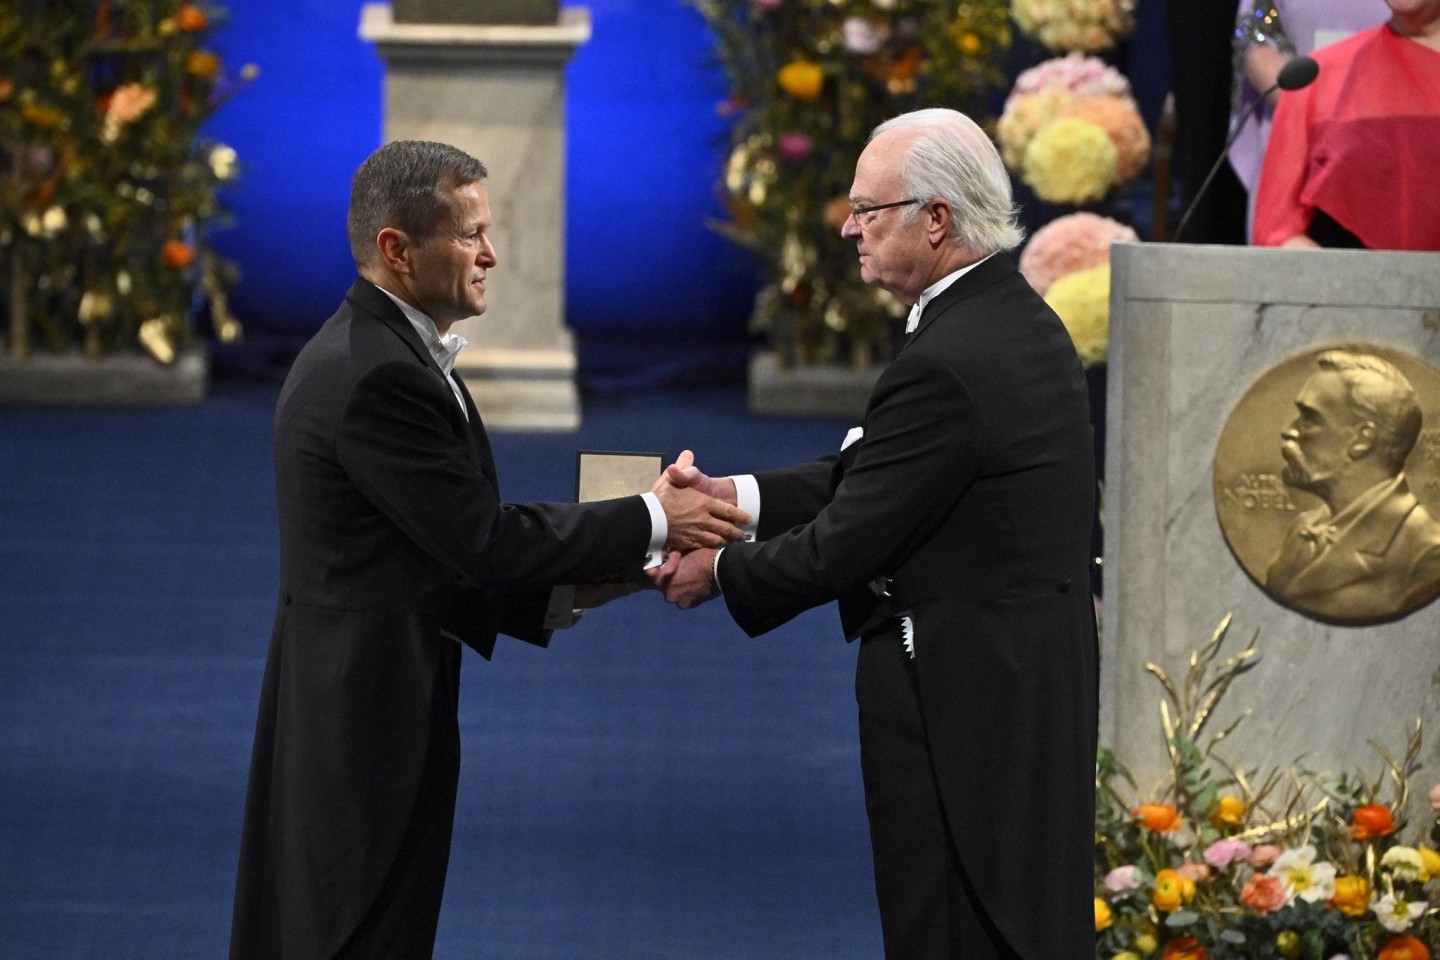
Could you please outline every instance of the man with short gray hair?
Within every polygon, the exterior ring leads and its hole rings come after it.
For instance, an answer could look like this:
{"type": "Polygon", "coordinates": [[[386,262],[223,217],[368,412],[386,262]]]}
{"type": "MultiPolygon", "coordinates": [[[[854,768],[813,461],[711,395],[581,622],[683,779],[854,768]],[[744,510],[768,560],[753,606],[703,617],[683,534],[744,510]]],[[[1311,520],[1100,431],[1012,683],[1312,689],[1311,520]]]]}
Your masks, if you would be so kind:
{"type": "Polygon", "coordinates": [[[721,594],[736,624],[755,637],[810,608],[837,598],[844,637],[859,641],[856,681],[861,759],[885,952],[888,960],[1074,960],[1094,953],[1092,888],[1097,707],[1097,639],[1089,572],[1096,486],[1093,441],[1084,373],[1066,329],[1005,253],[1020,241],[1007,173],[992,142],[972,120],[952,110],[933,109],[900,116],[876,128],[857,163],[842,235],[855,243],[862,278],[913,305],[906,343],[875,384],[863,419],[836,453],[813,463],[758,474],[711,479],[689,465],[668,468],[670,481],[734,500],[757,520],[759,540],[672,556],[654,576],[672,601],[686,608],[721,594]]]}

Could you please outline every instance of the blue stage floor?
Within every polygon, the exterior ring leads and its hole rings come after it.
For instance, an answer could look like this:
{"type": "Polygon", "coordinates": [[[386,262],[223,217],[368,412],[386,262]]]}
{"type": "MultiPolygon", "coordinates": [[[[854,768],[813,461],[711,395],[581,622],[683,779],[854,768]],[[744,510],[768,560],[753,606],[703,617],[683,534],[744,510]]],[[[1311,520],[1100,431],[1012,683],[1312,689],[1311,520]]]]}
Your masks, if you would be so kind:
{"type": "MultiPolygon", "coordinates": [[[[0,955],[10,960],[189,960],[224,957],[254,714],[273,607],[277,559],[269,442],[275,386],[220,383],[200,408],[153,410],[0,409],[0,935],[0,955]]],[[[870,960],[881,955],[855,739],[852,648],[841,642],[833,607],[813,611],[759,641],[745,638],[716,603],[682,614],[648,592],[594,612],[543,650],[503,639],[491,664],[469,655],[462,680],[463,770],[454,846],[436,956],[445,960],[721,960],[870,960]]],[[[839,445],[849,423],[751,418],[738,388],[586,398],[584,427],[575,435],[494,435],[507,500],[570,499],[576,449],[697,450],[701,465],[718,474],[806,460],[839,445]]]]}

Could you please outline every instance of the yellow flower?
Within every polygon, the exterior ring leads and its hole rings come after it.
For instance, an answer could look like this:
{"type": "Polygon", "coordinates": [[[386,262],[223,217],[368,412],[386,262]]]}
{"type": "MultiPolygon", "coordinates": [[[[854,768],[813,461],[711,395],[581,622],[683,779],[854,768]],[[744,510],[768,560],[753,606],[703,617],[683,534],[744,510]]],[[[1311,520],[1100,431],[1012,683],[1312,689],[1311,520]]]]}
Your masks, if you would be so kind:
{"type": "Polygon", "coordinates": [[[1123,951],[1112,956],[1111,960],[1141,960],[1139,955],[1130,951],[1123,951]]]}
{"type": "Polygon", "coordinates": [[[1113,915],[1111,909],[1104,899],[1095,896],[1094,901],[1094,916],[1095,932],[1099,933],[1112,925],[1113,921],[1113,915]]]}
{"type": "Polygon", "coordinates": [[[1413,848],[1398,845],[1386,851],[1381,860],[1381,866],[1389,869],[1398,880],[1405,881],[1419,881],[1425,872],[1424,861],[1419,851],[1413,848]]]}
{"type": "Polygon", "coordinates": [[[1279,932],[1276,937],[1277,950],[1285,960],[1295,960],[1299,955],[1301,947],[1301,937],[1293,930],[1287,929],[1279,932]]]}
{"type": "Polygon", "coordinates": [[[1360,876],[1344,875],[1335,879],[1334,893],[1329,902],[1344,914],[1351,917],[1361,917],[1369,911],[1369,888],[1366,879],[1360,876]]]}
{"type": "Polygon", "coordinates": [[[799,100],[813,100],[819,97],[823,89],[824,77],[820,65],[800,58],[789,63],[780,69],[777,79],[781,88],[799,100]]]}
{"type": "Polygon", "coordinates": [[[1109,263],[1073,272],[1058,279],[1046,291],[1045,300],[1061,319],[1072,338],[1083,365],[1088,368],[1104,362],[1107,356],[1108,342],[1108,308],[1110,288],[1110,269],[1109,263]]]}
{"type": "Polygon", "coordinates": [[[1421,882],[1427,882],[1431,879],[1440,875],[1440,853],[1422,845],[1419,849],[1422,865],[1421,882]]]}
{"type": "Polygon", "coordinates": [[[186,72],[194,76],[205,78],[213,78],[219,72],[220,62],[217,55],[209,51],[194,51],[187,57],[185,66],[186,72]]]}
{"type": "Polygon", "coordinates": [[[1212,817],[1212,822],[1216,827],[1225,826],[1233,827],[1239,825],[1246,810],[1246,806],[1243,800],[1233,795],[1225,795],[1219,798],[1215,812],[1212,817]]]}
{"type": "Polygon", "coordinates": [[[1150,956],[1159,948],[1158,940],[1154,934],[1146,932],[1136,936],[1132,944],[1136,951],[1143,956],[1150,956]]]}
{"type": "MultiPolygon", "coordinates": [[[[1157,909],[1167,913],[1177,910],[1184,901],[1184,890],[1186,882],[1174,869],[1163,869],[1156,874],[1152,896],[1152,903],[1157,909]]],[[[1193,891],[1193,882],[1190,887],[1193,891]]]]}
{"type": "Polygon", "coordinates": [[[1040,198],[1055,203],[1083,205],[1097,201],[1105,196],[1115,184],[1118,154],[1113,142],[1101,127],[1089,121],[1075,117],[1064,117],[1045,126],[1031,140],[1025,150],[1022,165],[1022,176],[1040,198]]]}

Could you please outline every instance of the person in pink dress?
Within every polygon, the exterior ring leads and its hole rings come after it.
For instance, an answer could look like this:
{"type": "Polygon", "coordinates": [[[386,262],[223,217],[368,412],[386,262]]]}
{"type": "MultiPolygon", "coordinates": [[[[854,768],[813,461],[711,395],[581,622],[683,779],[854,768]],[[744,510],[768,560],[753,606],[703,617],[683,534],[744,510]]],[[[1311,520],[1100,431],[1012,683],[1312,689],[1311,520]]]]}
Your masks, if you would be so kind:
{"type": "Polygon", "coordinates": [[[1371,249],[1440,251],[1440,181],[1434,174],[1440,166],[1440,0],[1385,0],[1391,14],[1389,21],[1314,52],[1320,74],[1310,86],[1284,94],[1275,111],[1256,196],[1253,242],[1257,245],[1305,247],[1362,247],[1371,249]]]}
{"type": "Polygon", "coordinates": [[[1267,102],[1255,108],[1255,115],[1238,131],[1228,153],[1229,163],[1247,193],[1247,236],[1252,234],[1255,195],[1273,112],[1281,91],[1273,90],[1281,67],[1293,56],[1308,56],[1316,50],[1387,21],[1390,12],[1383,4],[1374,0],[1240,0],[1233,39],[1234,77],[1231,128],[1265,91],[1270,91],[1267,102]]]}

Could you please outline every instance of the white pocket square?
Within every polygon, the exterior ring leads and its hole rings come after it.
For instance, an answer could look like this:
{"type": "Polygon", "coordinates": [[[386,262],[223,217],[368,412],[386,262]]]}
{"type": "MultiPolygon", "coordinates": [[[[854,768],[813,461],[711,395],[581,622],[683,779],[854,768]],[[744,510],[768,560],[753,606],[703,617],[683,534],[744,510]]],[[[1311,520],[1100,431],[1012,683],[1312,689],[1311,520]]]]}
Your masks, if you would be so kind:
{"type": "Polygon", "coordinates": [[[855,442],[862,438],[864,433],[863,427],[854,427],[849,430],[841,445],[841,451],[843,451],[855,442]]]}

